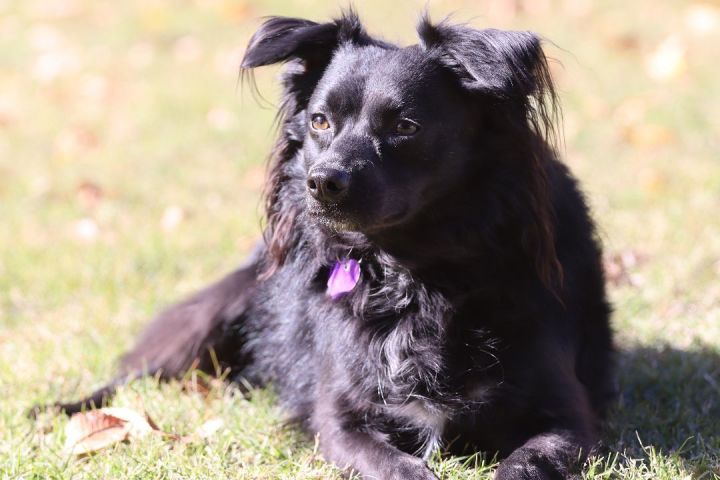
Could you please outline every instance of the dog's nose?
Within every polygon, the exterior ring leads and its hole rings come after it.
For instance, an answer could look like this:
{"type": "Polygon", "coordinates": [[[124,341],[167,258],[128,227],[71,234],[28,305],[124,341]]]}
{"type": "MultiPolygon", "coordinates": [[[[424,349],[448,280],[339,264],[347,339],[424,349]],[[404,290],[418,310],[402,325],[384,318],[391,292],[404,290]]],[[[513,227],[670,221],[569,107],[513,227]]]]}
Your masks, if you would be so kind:
{"type": "Polygon", "coordinates": [[[308,176],[307,183],[308,190],[315,199],[324,203],[336,203],[346,195],[350,185],[350,175],[339,170],[328,168],[318,168],[311,171],[308,176]]]}

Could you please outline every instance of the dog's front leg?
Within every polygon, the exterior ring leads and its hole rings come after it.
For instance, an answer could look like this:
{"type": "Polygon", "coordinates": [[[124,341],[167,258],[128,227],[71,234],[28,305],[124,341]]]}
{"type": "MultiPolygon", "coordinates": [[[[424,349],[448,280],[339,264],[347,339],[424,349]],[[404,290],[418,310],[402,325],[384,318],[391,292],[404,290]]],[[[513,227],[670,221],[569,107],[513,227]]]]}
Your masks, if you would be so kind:
{"type": "Polygon", "coordinates": [[[572,480],[579,479],[583,461],[587,456],[590,443],[580,434],[571,430],[554,430],[531,437],[527,442],[510,454],[500,465],[495,474],[495,480],[572,480]]]}
{"type": "Polygon", "coordinates": [[[365,424],[364,417],[360,412],[342,411],[336,407],[331,399],[323,398],[316,407],[313,423],[317,433],[320,451],[325,459],[342,469],[345,475],[359,474],[362,479],[371,480],[438,480],[422,459],[403,452],[391,445],[380,432],[374,431],[371,426],[365,424]]]}

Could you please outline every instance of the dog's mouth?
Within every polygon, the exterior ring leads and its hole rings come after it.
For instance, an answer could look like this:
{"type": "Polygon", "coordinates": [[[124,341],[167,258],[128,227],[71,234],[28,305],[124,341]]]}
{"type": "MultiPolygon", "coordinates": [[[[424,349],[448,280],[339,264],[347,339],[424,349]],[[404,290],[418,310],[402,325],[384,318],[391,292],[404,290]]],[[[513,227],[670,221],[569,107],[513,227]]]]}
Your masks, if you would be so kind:
{"type": "Polygon", "coordinates": [[[341,207],[337,205],[324,205],[311,200],[308,204],[307,212],[309,217],[320,225],[333,231],[338,232],[378,233],[386,229],[400,225],[408,218],[409,209],[405,206],[400,206],[387,214],[381,215],[377,219],[369,215],[365,218],[345,207],[341,207]]]}
{"type": "Polygon", "coordinates": [[[311,199],[308,203],[307,213],[309,217],[321,226],[336,232],[353,232],[361,230],[359,223],[355,220],[343,209],[336,205],[324,205],[311,199]]]}
{"type": "Polygon", "coordinates": [[[381,221],[378,225],[378,229],[391,227],[399,225],[405,223],[409,217],[409,208],[406,206],[401,206],[389,214],[383,217],[381,221]]]}

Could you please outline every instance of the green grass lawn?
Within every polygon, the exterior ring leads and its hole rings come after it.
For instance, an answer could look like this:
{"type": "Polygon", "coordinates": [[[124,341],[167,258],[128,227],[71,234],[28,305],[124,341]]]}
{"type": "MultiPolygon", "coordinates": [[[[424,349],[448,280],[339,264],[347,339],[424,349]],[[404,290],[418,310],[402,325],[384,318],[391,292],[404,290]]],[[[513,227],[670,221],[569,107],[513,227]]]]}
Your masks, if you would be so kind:
{"type": "MultiPolygon", "coordinates": [[[[0,0],[0,479],[13,478],[334,478],[338,473],[317,456],[313,441],[284,425],[271,391],[257,391],[246,399],[231,387],[218,387],[206,395],[184,391],[179,383],[159,385],[150,378],[124,387],[113,404],[146,411],[164,431],[185,436],[209,419],[222,419],[223,427],[207,439],[183,443],[156,436],[121,444],[80,459],[63,453],[65,418],[46,414],[32,422],[24,414],[32,404],[76,397],[100,385],[153,312],[221,275],[241,260],[259,234],[263,162],[273,138],[273,109],[260,107],[238,84],[237,67],[246,41],[264,14],[296,15],[322,19],[338,12],[334,3],[305,0],[0,0]]],[[[565,159],[582,181],[599,223],[607,252],[618,344],[620,393],[604,434],[610,453],[588,465],[587,479],[720,479],[720,80],[720,4],[673,1],[509,0],[428,2],[435,19],[451,13],[478,26],[533,29],[554,42],[547,47],[565,109],[565,159]]],[[[356,4],[369,29],[392,41],[414,42],[414,24],[426,0],[399,2],[365,0],[356,4]]],[[[443,479],[491,479],[493,459],[437,457],[432,465],[443,479]]],[[[271,101],[277,97],[274,68],[256,74],[261,91],[271,101]]]]}

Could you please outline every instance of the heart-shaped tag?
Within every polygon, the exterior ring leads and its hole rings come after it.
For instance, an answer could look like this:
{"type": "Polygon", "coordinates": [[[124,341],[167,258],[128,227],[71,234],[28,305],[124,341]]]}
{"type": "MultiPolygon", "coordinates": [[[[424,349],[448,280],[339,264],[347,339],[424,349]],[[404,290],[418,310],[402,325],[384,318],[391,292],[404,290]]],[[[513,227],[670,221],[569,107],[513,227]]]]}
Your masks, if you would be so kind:
{"type": "Polygon", "coordinates": [[[359,281],[360,275],[360,266],[359,262],[353,259],[345,259],[335,263],[329,277],[327,285],[327,294],[334,300],[346,293],[352,291],[359,281]]]}

